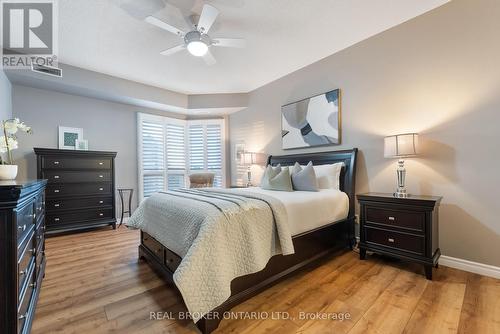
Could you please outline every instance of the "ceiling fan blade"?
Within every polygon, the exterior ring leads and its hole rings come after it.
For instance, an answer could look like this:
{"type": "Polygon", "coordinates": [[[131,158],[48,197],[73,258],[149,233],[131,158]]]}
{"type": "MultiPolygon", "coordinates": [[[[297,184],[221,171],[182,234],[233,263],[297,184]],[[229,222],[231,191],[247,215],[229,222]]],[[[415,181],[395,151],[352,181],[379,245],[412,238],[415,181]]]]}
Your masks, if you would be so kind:
{"type": "Polygon", "coordinates": [[[153,16],[149,16],[145,18],[146,22],[165,30],[177,35],[182,36],[186,35],[183,31],[160,20],[153,16]]]}
{"type": "Polygon", "coordinates": [[[215,21],[219,13],[219,11],[214,7],[210,5],[206,4],[205,4],[203,8],[198,22],[197,27],[199,31],[205,34],[208,33],[209,30],[215,21]]]}
{"type": "Polygon", "coordinates": [[[168,56],[183,50],[185,49],[185,45],[183,44],[170,48],[165,50],[159,53],[162,55],[168,56]]]}
{"type": "Polygon", "coordinates": [[[216,62],[216,60],[213,55],[210,51],[209,49],[206,54],[203,57],[203,58],[207,65],[214,65],[216,62]]]}
{"type": "Polygon", "coordinates": [[[243,39],[223,38],[218,38],[213,40],[213,44],[216,46],[227,47],[240,48],[244,48],[246,45],[246,41],[243,39]]]}

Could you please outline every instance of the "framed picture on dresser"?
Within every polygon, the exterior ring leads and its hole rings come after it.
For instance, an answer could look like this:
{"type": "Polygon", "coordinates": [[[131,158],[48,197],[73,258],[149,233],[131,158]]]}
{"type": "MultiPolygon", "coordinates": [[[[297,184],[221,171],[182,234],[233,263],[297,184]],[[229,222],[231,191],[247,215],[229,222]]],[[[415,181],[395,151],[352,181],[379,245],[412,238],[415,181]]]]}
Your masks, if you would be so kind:
{"type": "Polygon", "coordinates": [[[58,129],[58,149],[76,149],[76,140],[83,140],[83,128],[75,128],[71,127],[59,126],[58,129]]]}

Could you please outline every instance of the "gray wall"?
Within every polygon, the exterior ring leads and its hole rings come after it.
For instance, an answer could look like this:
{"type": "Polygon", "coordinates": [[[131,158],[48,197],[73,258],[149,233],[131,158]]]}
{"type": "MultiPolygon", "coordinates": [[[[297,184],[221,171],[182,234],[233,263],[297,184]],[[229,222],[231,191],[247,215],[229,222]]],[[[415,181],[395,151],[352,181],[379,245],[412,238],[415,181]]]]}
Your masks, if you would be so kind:
{"type": "Polygon", "coordinates": [[[0,70],[0,120],[10,119],[12,115],[12,108],[11,89],[12,87],[10,82],[6,76],[3,70],[0,70]]]}
{"type": "MultiPolygon", "coordinates": [[[[498,218],[498,197],[496,193],[500,187],[500,128],[500,44],[497,39],[500,28],[500,2],[496,0],[455,0],[446,5],[315,63],[252,92],[249,98],[249,108],[230,116],[230,143],[246,140],[247,149],[275,154],[310,152],[314,149],[286,151],[281,150],[280,129],[280,106],[284,104],[336,88],[342,88],[342,113],[343,145],[320,149],[329,150],[358,147],[361,151],[357,173],[357,192],[376,191],[391,192],[395,187],[396,160],[383,159],[383,136],[407,132],[420,132],[423,154],[417,158],[407,160],[408,188],[412,194],[444,195],[440,213],[440,244],[444,255],[500,266],[500,226],[498,218]]],[[[237,177],[233,163],[232,176],[234,183],[237,177]]]]}
{"type": "Polygon", "coordinates": [[[83,128],[83,137],[89,141],[89,150],[97,150],[116,151],[116,187],[134,188],[134,204],[138,193],[137,184],[137,112],[144,112],[162,115],[180,117],[174,114],[117,103],[29,87],[13,85],[12,92],[13,115],[19,118],[34,129],[32,135],[20,134],[19,139],[19,149],[14,152],[14,158],[19,166],[19,172],[18,179],[29,178],[36,178],[36,160],[32,147],[58,148],[58,125],[65,126],[83,128]]]}

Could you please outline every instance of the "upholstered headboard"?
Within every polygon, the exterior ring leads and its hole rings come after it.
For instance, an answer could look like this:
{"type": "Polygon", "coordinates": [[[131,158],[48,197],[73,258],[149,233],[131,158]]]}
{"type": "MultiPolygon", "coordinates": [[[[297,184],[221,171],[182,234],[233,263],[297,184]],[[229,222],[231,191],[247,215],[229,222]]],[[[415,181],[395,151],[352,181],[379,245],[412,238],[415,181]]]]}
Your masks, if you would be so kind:
{"type": "Polygon", "coordinates": [[[283,166],[290,166],[297,162],[305,166],[310,160],[314,165],[331,164],[340,162],[344,162],[345,167],[342,170],[340,177],[340,189],[348,195],[349,199],[349,211],[348,218],[353,218],[355,213],[355,181],[356,163],[358,148],[354,148],[349,150],[344,150],[324,152],[298,154],[278,156],[269,156],[267,163],[274,166],[280,164],[283,166]]]}

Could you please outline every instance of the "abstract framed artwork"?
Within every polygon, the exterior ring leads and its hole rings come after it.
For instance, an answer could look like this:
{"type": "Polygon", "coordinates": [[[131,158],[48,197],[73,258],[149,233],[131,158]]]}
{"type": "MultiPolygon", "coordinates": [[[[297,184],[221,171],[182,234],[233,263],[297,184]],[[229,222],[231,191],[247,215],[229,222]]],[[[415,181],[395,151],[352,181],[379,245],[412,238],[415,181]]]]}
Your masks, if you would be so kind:
{"type": "Polygon", "coordinates": [[[282,121],[281,123],[282,149],[291,149],[322,146],[327,145],[337,145],[341,143],[341,118],[340,89],[337,89],[299,101],[282,106],[282,121]]]}
{"type": "Polygon", "coordinates": [[[76,141],[79,140],[83,139],[83,129],[81,128],[76,128],[60,126],[58,128],[59,138],[58,143],[59,149],[73,149],[73,151],[76,147],[76,141]]]}

